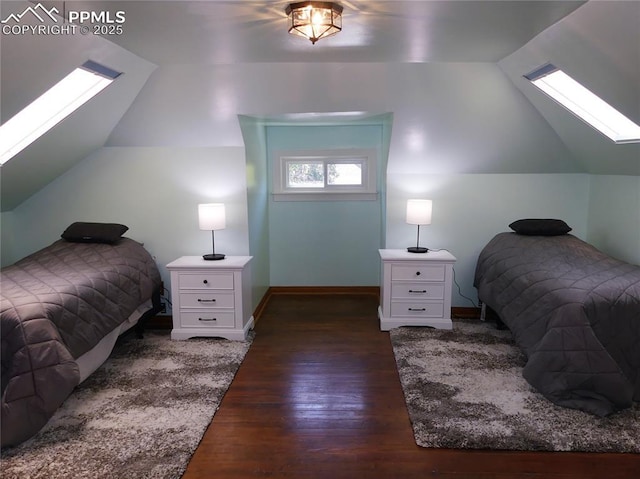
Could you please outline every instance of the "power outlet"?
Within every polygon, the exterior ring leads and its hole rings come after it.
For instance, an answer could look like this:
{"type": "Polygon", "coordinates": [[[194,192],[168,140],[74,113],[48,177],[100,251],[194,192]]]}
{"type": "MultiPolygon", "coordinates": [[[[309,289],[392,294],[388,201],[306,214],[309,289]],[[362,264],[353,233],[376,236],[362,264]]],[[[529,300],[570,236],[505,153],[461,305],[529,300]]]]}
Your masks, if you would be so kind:
{"type": "Polygon", "coordinates": [[[160,308],[159,313],[166,313],[167,311],[167,306],[165,302],[161,302],[160,304],[160,308]]]}

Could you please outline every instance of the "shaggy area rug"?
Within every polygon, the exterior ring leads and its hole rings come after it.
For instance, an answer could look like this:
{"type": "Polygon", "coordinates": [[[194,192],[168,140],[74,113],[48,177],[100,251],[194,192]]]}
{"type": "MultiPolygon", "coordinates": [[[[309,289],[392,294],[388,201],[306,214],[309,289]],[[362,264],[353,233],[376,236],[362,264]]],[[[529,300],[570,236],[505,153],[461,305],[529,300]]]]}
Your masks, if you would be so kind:
{"type": "Polygon", "coordinates": [[[252,335],[247,343],[214,338],[201,338],[173,342],[166,333],[148,331],[142,341],[132,336],[121,338],[109,359],[74,391],[43,429],[36,436],[16,447],[2,450],[1,475],[4,479],[45,478],[49,479],[96,478],[177,478],[181,477],[251,344],[252,335]]]}
{"type": "Polygon", "coordinates": [[[640,452],[640,404],[636,403],[634,407],[606,418],[599,418],[588,413],[556,406],[534,390],[520,374],[526,358],[515,345],[508,330],[496,330],[494,323],[485,323],[478,320],[454,320],[454,330],[439,330],[428,328],[404,327],[391,330],[390,336],[416,442],[419,446],[434,448],[609,452],[640,452]]]}

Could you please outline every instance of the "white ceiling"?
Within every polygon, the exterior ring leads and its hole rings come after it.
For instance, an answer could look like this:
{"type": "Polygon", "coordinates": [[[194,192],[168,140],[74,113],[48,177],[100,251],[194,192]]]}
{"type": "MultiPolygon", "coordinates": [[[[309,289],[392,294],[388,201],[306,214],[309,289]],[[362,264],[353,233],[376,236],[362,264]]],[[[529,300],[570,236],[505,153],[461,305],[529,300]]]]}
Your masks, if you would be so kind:
{"type": "MultiPolygon", "coordinates": [[[[223,0],[194,1],[188,0],[71,0],[39,3],[56,6],[59,10],[124,11],[126,16],[122,34],[90,38],[27,37],[3,38],[1,95],[3,120],[15,113],[54,80],[89,57],[126,72],[118,90],[114,88],[80,114],[62,124],[21,154],[22,160],[2,166],[0,207],[9,211],[79,161],[102,146],[114,130],[121,133],[129,126],[149,123],[149,112],[157,111],[147,105],[159,104],[158,112],[166,112],[166,92],[183,91],[175,96],[177,111],[169,118],[158,119],[169,129],[175,122],[189,121],[176,136],[191,138],[189,128],[215,130],[219,125],[192,98],[181,118],[181,94],[190,97],[189,87],[199,86],[198,96],[235,89],[233,82],[245,82],[238,91],[244,102],[227,123],[237,129],[236,113],[267,114],[272,118],[283,113],[330,111],[304,104],[312,85],[297,85],[303,77],[295,74],[300,68],[333,78],[338,70],[388,71],[389,77],[378,78],[374,92],[405,88],[392,79],[408,68],[446,69],[464,64],[468,68],[500,66],[521,90],[522,60],[548,61],[548,56],[562,58],[561,63],[588,70],[582,77],[599,80],[596,90],[613,91],[618,104],[637,105],[638,43],[626,39],[635,29],[634,22],[640,10],[616,7],[623,14],[607,15],[611,2],[592,2],[565,0],[495,0],[414,0],[363,0],[339,1],[344,7],[342,33],[314,44],[286,32],[285,1],[223,0]],[[264,74],[277,69],[277,99],[285,94],[300,103],[287,110],[279,100],[262,103],[264,74]],[[247,89],[254,84],[236,76],[258,71],[257,88],[247,89]],[[573,12],[559,32],[551,27],[573,12]],[[273,64],[292,63],[286,68],[268,68],[273,64]],[[150,82],[144,83],[156,66],[160,66],[150,82]],[[210,82],[223,83],[213,92],[210,82]],[[162,93],[152,97],[157,87],[162,93]]],[[[586,171],[624,174],[628,170],[608,161],[621,155],[594,133],[586,143],[581,122],[569,123],[576,131],[567,133],[566,113],[546,104],[537,107],[560,136],[552,139],[577,146],[576,157],[595,157],[586,171]]],[[[398,113],[397,136],[402,139],[400,114],[407,125],[425,120],[422,116],[412,118],[413,110],[397,112],[394,105],[381,107],[367,92],[352,111],[390,112],[398,113]]],[[[637,173],[637,147],[625,147],[623,160],[637,173]]],[[[1,1],[2,14],[24,11],[25,2],[1,1]]],[[[147,136],[133,144],[156,144],[147,136]]],[[[496,88],[506,88],[510,99],[512,85],[498,84],[496,88]]],[[[424,78],[434,81],[441,77],[431,74],[424,78]]],[[[489,89],[479,95],[491,95],[489,89]]],[[[322,99],[322,91],[313,97],[322,99]]]]}
{"type": "Polygon", "coordinates": [[[176,1],[150,0],[142,1],[87,0],[60,2],[41,2],[69,9],[97,11],[126,12],[122,35],[112,35],[107,38],[139,56],[158,65],[179,64],[208,64],[298,62],[496,62],[521,47],[536,35],[586,2],[569,0],[551,1],[422,0],[342,0],[336,3],[343,5],[343,31],[336,36],[322,40],[315,45],[287,33],[285,7],[291,2],[242,0],[176,1]]]}

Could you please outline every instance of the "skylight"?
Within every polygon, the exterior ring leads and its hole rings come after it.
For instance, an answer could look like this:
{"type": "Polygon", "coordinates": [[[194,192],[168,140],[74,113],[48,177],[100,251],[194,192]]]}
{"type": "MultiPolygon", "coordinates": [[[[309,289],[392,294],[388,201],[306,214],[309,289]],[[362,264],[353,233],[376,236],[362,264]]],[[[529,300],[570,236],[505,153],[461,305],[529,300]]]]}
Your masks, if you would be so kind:
{"type": "Polygon", "coordinates": [[[561,70],[551,64],[548,64],[524,76],[540,89],[591,126],[598,130],[616,143],[631,143],[640,142],[640,127],[635,123],[561,70]]]}
{"type": "Polygon", "coordinates": [[[90,99],[111,83],[120,73],[107,68],[92,61],[87,61],[82,66],[77,68],[59,82],[6,122],[0,126],[0,166],[5,163],[90,99]]]}

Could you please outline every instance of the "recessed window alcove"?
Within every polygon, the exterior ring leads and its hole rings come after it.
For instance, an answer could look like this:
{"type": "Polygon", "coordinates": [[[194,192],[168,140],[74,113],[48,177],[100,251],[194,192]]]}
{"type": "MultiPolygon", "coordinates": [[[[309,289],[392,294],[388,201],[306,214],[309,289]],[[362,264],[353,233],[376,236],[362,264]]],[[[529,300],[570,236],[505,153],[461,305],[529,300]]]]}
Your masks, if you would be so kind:
{"type": "Polygon", "coordinates": [[[240,117],[247,155],[249,232],[251,253],[255,258],[258,279],[264,289],[270,286],[378,286],[380,270],[377,249],[384,247],[385,215],[385,179],[392,114],[384,114],[348,122],[340,121],[306,122],[268,120],[249,117],[240,117]],[[287,191],[287,178],[274,182],[274,176],[283,175],[287,168],[310,168],[318,180],[305,190],[311,194],[303,199],[287,197],[287,192],[296,196],[295,185],[287,191]],[[349,178],[348,185],[338,185],[332,170],[335,164],[346,165],[345,170],[355,169],[363,173],[349,178]],[[323,180],[323,170],[330,178],[323,180]]]}

